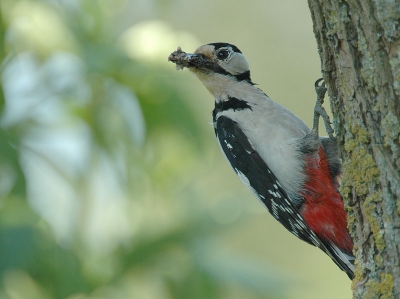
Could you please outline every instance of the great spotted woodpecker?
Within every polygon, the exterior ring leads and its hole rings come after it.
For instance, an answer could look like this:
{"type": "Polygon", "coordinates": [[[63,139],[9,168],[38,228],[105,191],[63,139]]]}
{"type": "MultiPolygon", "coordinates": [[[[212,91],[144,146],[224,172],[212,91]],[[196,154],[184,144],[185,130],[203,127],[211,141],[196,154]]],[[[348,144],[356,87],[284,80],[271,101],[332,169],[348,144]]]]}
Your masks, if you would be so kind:
{"type": "Polygon", "coordinates": [[[192,54],[185,53],[179,48],[169,56],[168,60],[176,64],[177,69],[187,68],[195,74],[215,98],[215,108],[212,115],[215,133],[222,151],[241,180],[265,206],[272,216],[293,234],[304,241],[321,249],[352,279],[354,278],[354,257],[352,253],[353,243],[347,228],[346,211],[339,191],[340,179],[342,169],[335,141],[330,138],[318,136],[318,117],[325,110],[321,107],[326,89],[316,81],[317,101],[314,119],[314,128],[310,129],[304,122],[291,112],[273,101],[262,91],[254,85],[251,79],[248,60],[236,46],[226,43],[210,43],[200,47],[192,54]]]}

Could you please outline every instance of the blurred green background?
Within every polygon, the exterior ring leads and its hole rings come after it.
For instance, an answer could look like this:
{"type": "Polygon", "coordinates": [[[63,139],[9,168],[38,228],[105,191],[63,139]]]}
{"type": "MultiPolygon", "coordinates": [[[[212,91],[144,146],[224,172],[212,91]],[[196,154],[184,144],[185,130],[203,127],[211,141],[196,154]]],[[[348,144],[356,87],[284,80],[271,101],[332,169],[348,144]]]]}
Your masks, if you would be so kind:
{"type": "Polygon", "coordinates": [[[144,299],[185,298],[351,298],[350,281],[322,252],[300,241],[281,227],[239,181],[221,154],[210,125],[213,99],[189,71],[176,72],[173,64],[167,62],[167,56],[179,46],[188,53],[204,43],[221,41],[235,44],[245,53],[252,66],[252,79],[271,97],[311,124],[315,96],[312,83],[320,76],[319,58],[312,30],[311,18],[305,1],[287,0],[249,1],[117,0],[0,0],[0,73],[0,299],[66,298],[70,299],[139,298],[144,299]]]}

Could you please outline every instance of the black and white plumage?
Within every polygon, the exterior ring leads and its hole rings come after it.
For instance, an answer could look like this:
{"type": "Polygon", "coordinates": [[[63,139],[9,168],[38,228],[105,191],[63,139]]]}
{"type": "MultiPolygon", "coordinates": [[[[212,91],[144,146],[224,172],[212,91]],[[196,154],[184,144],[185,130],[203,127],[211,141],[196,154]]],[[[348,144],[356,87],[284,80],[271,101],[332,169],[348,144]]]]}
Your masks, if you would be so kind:
{"type": "Polygon", "coordinates": [[[346,214],[338,188],[341,171],[341,163],[337,155],[336,143],[329,139],[319,137],[315,130],[310,130],[306,124],[291,112],[273,101],[252,83],[247,59],[236,46],[226,43],[213,43],[199,47],[194,54],[187,54],[179,49],[170,55],[169,60],[177,64],[177,68],[187,67],[196,75],[215,98],[215,108],[213,112],[213,124],[218,141],[225,156],[240,179],[265,206],[272,215],[293,234],[310,244],[320,248],[332,258],[334,262],[352,278],[354,277],[354,258],[351,252],[353,244],[347,230],[346,214]]]}
{"type": "Polygon", "coordinates": [[[250,143],[239,126],[238,123],[225,116],[221,116],[214,121],[215,131],[222,150],[236,173],[242,181],[266,207],[268,211],[290,231],[299,238],[309,243],[319,247],[320,243],[318,238],[308,227],[301,216],[297,211],[297,209],[289,199],[286,193],[275,176],[270,169],[250,143]]]}

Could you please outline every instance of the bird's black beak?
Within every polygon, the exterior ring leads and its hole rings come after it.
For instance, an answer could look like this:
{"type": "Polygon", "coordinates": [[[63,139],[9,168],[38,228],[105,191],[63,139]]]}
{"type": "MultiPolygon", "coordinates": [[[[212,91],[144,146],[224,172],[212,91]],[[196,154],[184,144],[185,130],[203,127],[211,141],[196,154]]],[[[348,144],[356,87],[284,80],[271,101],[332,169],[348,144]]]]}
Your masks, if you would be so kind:
{"type": "Polygon", "coordinates": [[[199,68],[206,65],[210,62],[207,58],[200,54],[192,54],[182,51],[180,47],[178,47],[178,49],[169,55],[168,60],[176,64],[176,66],[177,70],[182,69],[185,67],[190,68],[199,68]]]}

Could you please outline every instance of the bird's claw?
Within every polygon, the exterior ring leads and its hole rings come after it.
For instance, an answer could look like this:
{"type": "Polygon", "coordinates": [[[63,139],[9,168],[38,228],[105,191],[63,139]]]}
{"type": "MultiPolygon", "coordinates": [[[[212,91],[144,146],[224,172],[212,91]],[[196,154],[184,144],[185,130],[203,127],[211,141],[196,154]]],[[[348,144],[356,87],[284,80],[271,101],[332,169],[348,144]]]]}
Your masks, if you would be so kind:
{"type": "Polygon", "coordinates": [[[318,134],[319,121],[319,117],[321,116],[324,122],[326,129],[327,132],[329,136],[332,140],[336,140],[336,139],[333,135],[334,131],[331,125],[330,119],[326,112],[325,108],[321,105],[324,103],[324,99],[327,89],[324,82],[322,82],[321,86],[319,83],[324,80],[323,79],[322,77],[315,82],[315,90],[317,94],[317,99],[316,104],[314,110],[314,121],[313,128],[318,134]]]}
{"type": "Polygon", "coordinates": [[[315,83],[315,87],[317,88],[318,87],[322,87],[320,86],[325,87],[325,83],[324,79],[322,78],[318,79],[315,83]],[[321,85],[318,84],[322,81],[324,81],[321,85]]]}
{"type": "Polygon", "coordinates": [[[324,102],[324,98],[327,90],[325,84],[325,80],[324,82],[322,77],[315,82],[315,90],[317,94],[317,102],[320,102],[322,105],[324,102]],[[321,85],[318,84],[322,81],[323,81],[321,85]]]}

